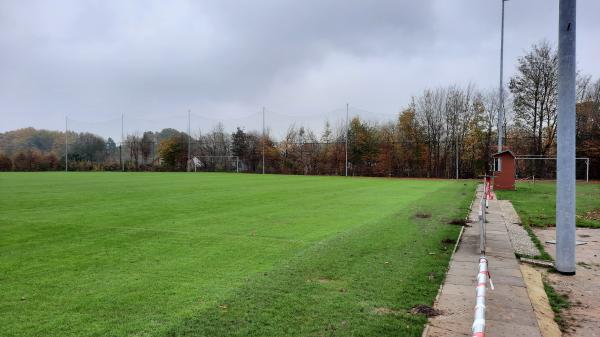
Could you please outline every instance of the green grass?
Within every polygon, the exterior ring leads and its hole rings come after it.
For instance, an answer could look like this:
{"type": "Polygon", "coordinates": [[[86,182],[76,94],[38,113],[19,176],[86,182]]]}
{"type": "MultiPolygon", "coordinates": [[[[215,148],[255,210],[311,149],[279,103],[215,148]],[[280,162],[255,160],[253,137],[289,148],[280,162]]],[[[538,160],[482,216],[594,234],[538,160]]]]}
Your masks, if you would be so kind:
{"type": "MultiPolygon", "coordinates": [[[[530,238],[536,247],[537,247],[540,254],[535,256],[521,256],[524,257],[543,260],[549,261],[553,261],[554,260],[550,254],[546,251],[544,246],[537,236],[535,234],[531,226],[526,224],[523,224],[524,229],[526,230],[530,238]]],[[[521,257],[518,253],[516,257],[521,257]]]]}
{"type": "Polygon", "coordinates": [[[449,219],[465,215],[474,191],[475,182],[269,175],[158,173],[0,173],[0,336],[420,336],[426,317],[408,312],[416,304],[431,304],[444,277],[452,248],[441,241],[456,238],[461,227],[446,224],[449,219]],[[413,216],[420,211],[433,215],[424,219],[413,216]]]}
{"type": "MultiPolygon", "coordinates": [[[[555,209],[556,187],[555,182],[536,182],[535,184],[529,183],[518,183],[515,191],[495,191],[499,198],[511,200],[524,225],[536,227],[542,227],[555,226],[555,209]]],[[[600,210],[600,184],[586,183],[577,183],[576,208],[577,215],[576,224],[579,227],[583,227],[600,228],[600,219],[586,219],[586,213],[595,210],[600,210]]]]}
{"type": "Polygon", "coordinates": [[[565,296],[557,293],[547,280],[543,280],[544,289],[546,293],[551,307],[554,313],[554,319],[562,331],[565,331],[567,327],[567,322],[561,314],[564,309],[569,309],[570,305],[569,299],[565,296]]]}

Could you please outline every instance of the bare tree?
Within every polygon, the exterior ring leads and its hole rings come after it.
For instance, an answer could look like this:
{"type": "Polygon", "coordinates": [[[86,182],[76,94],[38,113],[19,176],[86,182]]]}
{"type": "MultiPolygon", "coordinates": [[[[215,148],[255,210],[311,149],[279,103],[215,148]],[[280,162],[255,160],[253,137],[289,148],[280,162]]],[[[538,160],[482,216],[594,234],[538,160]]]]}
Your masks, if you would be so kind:
{"type": "Polygon", "coordinates": [[[427,177],[440,176],[440,166],[441,141],[444,136],[444,115],[446,108],[446,103],[447,89],[439,88],[435,90],[426,89],[422,96],[416,99],[416,110],[421,122],[425,127],[426,140],[428,149],[427,168],[427,177]]]}
{"type": "MultiPolygon", "coordinates": [[[[513,105],[516,121],[522,129],[528,131],[532,140],[531,153],[537,155],[546,155],[555,143],[556,126],[557,70],[557,53],[546,41],[533,45],[531,51],[523,57],[518,59],[518,73],[510,79],[509,88],[513,96],[513,105]]],[[[540,167],[537,168],[538,174],[543,170],[543,161],[539,161],[540,167]]]]}

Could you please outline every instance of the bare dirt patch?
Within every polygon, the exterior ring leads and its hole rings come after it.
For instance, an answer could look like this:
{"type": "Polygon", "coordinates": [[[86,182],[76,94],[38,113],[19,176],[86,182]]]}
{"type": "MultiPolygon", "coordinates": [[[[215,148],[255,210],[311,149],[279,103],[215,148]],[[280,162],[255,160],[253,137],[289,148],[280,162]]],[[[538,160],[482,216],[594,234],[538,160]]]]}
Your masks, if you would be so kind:
{"type": "Polygon", "coordinates": [[[431,213],[423,212],[417,212],[416,214],[415,212],[415,217],[421,219],[431,218],[431,213]]]}
{"type": "Polygon", "coordinates": [[[450,238],[446,238],[442,240],[441,243],[446,244],[455,244],[456,242],[456,240],[450,238]]]}
{"type": "Polygon", "coordinates": [[[433,317],[441,315],[443,313],[439,310],[426,305],[418,305],[414,307],[409,311],[413,314],[422,314],[428,317],[433,317]]]}
{"type": "Polygon", "coordinates": [[[466,225],[466,221],[465,219],[456,218],[449,220],[447,223],[451,225],[458,225],[462,226],[466,225]]]}

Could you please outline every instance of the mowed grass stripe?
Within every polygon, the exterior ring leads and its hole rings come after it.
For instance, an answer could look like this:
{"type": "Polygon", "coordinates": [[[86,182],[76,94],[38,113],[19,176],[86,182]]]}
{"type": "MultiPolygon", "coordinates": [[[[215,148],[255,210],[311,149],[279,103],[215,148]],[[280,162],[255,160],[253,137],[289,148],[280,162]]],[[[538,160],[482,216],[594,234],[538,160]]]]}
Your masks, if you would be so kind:
{"type": "Polygon", "coordinates": [[[472,195],[473,184],[462,185],[458,184],[413,202],[405,208],[372,224],[353,228],[305,249],[279,268],[248,280],[246,285],[229,297],[221,299],[218,304],[198,312],[191,317],[172,327],[167,336],[405,336],[420,336],[427,317],[410,313],[411,308],[419,304],[431,305],[440,283],[444,277],[453,246],[441,243],[447,238],[456,238],[460,227],[447,225],[449,219],[465,217],[470,201],[465,195],[472,195]],[[414,218],[414,210],[433,210],[430,219],[414,218]]]}
{"type": "Polygon", "coordinates": [[[0,252],[2,256],[0,263],[0,322],[5,336],[52,336],[159,335],[170,331],[203,310],[209,309],[247,284],[248,280],[285,265],[301,252],[354,228],[368,228],[403,209],[412,211],[415,207],[410,203],[427,196],[441,196],[445,190],[453,191],[449,198],[467,199],[471,197],[455,194],[463,185],[445,181],[426,181],[375,179],[346,179],[338,177],[308,177],[217,174],[192,174],[50,173],[18,174],[0,174],[0,252]]]}

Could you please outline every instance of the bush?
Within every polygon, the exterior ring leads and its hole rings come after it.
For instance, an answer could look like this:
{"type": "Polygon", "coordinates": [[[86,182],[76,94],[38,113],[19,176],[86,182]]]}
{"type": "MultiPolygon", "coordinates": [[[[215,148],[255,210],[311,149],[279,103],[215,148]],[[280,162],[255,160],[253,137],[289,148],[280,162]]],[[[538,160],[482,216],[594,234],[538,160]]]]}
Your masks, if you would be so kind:
{"type": "Polygon", "coordinates": [[[13,164],[11,159],[7,156],[3,154],[0,154],[0,171],[11,171],[13,168],[13,164]]]}
{"type": "Polygon", "coordinates": [[[103,170],[106,171],[121,171],[121,164],[118,162],[110,162],[103,165],[103,170]]]}
{"type": "Polygon", "coordinates": [[[14,156],[13,161],[14,169],[17,171],[37,171],[44,167],[43,161],[43,157],[38,152],[30,150],[25,151],[21,151],[14,156]]]}
{"type": "Polygon", "coordinates": [[[38,165],[37,166],[37,170],[43,171],[47,171],[56,170],[60,168],[60,163],[58,158],[55,154],[51,153],[43,156],[40,156],[38,165]]]}

